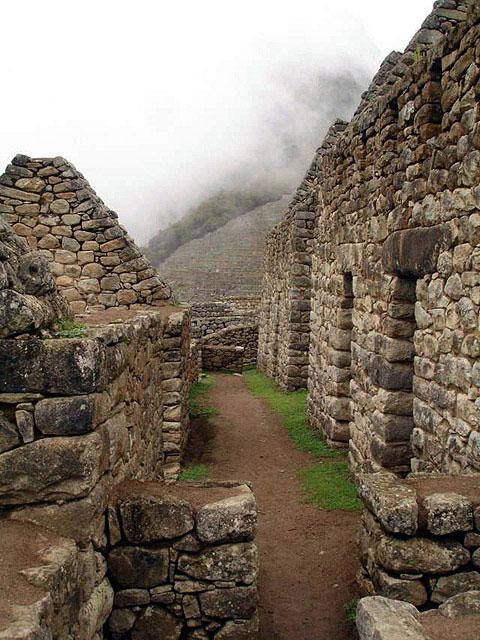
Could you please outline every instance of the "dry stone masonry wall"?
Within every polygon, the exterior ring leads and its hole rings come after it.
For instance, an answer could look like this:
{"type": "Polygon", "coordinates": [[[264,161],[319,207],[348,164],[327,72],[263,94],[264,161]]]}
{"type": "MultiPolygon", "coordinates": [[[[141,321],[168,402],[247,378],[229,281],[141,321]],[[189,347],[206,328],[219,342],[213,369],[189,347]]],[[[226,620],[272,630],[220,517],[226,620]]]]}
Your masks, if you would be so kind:
{"type": "Polygon", "coordinates": [[[1,180],[2,216],[14,223],[14,229],[2,218],[0,225],[0,544],[3,571],[0,610],[0,639],[103,640],[105,627],[109,637],[148,640],[152,632],[176,640],[183,638],[253,638],[256,634],[256,553],[253,541],[256,519],[255,501],[248,486],[195,487],[195,505],[174,496],[166,497],[166,484],[176,481],[189,430],[188,401],[190,388],[198,373],[196,358],[192,362],[189,310],[165,304],[168,291],[103,204],[65,161],[32,160],[18,155],[1,180]],[[165,496],[150,509],[139,491],[139,481],[150,481],[148,494],[165,496]],[[125,589],[125,574],[137,585],[153,580],[151,597],[147,602],[141,589],[125,589]],[[86,280],[97,280],[95,290],[82,289],[86,280]],[[48,249],[40,245],[43,238],[53,245],[48,249]],[[131,633],[124,625],[133,618],[131,633]],[[122,292],[136,293],[128,301],[122,292]],[[135,514],[129,525],[126,513],[135,514]]]}
{"type": "Polygon", "coordinates": [[[256,581],[258,564],[256,547],[253,541],[256,529],[257,514],[254,496],[248,486],[231,483],[220,483],[207,486],[179,485],[166,491],[160,485],[136,483],[120,489],[118,498],[109,511],[110,550],[108,556],[108,572],[115,589],[114,608],[108,622],[108,636],[115,640],[127,638],[149,640],[153,628],[158,637],[176,640],[180,638],[232,640],[239,638],[253,638],[258,630],[256,581]]]}
{"type": "Polygon", "coordinates": [[[140,304],[160,305],[170,298],[170,289],[160,279],[156,271],[136,246],[123,227],[119,224],[117,214],[107,207],[76,168],[63,158],[31,158],[18,154],[0,178],[0,213],[13,227],[16,234],[25,238],[32,250],[36,250],[47,259],[57,284],[75,313],[82,313],[87,307],[104,308],[118,307],[127,308],[140,304]]]}
{"type": "Polygon", "coordinates": [[[405,53],[389,56],[350,124],[335,124],[302,187],[313,224],[305,253],[296,254],[297,202],[267,241],[266,273],[259,342],[259,365],[285,387],[306,386],[306,366],[293,364],[296,343],[309,352],[308,387],[311,426],[322,430],[329,440],[345,446],[349,441],[352,468],[389,469],[402,474],[408,472],[412,461],[414,471],[460,472],[477,469],[478,388],[476,371],[478,355],[478,272],[476,260],[480,170],[478,91],[479,66],[478,33],[478,9],[473,2],[437,2],[432,13],[405,53]],[[292,308],[299,300],[303,285],[304,297],[300,303],[311,310],[311,318],[292,308]],[[303,378],[289,379],[294,366],[301,366],[303,378]],[[310,277],[304,260],[312,262],[310,277]]]}

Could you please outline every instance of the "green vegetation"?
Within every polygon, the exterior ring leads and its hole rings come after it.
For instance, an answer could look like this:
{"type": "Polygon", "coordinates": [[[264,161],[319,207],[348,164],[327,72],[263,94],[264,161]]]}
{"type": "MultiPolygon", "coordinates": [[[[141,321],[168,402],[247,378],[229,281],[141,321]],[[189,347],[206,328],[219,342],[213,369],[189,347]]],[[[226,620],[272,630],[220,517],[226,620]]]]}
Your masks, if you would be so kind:
{"type": "Polygon", "coordinates": [[[351,629],[356,629],[356,613],[358,602],[358,598],[354,598],[344,606],[344,610],[346,619],[348,624],[351,629]]]}
{"type": "Polygon", "coordinates": [[[58,338],[81,338],[86,336],[87,325],[83,323],[79,323],[72,319],[64,318],[59,322],[59,326],[58,330],[53,335],[58,338]]]}
{"type": "Polygon", "coordinates": [[[208,392],[214,381],[214,376],[210,374],[201,377],[192,387],[190,395],[189,406],[190,414],[192,417],[207,416],[214,415],[219,412],[214,408],[205,406],[202,401],[208,392]]]}
{"type": "MultiPolygon", "coordinates": [[[[255,370],[251,370],[244,373],[244,377],[248,387],[253,394],[266,400],[273,410],[281,416],[283,424],[298,448],[313,455],[318,458],[331,458],[342,457],[343,453],[330,447],[308,426],[307,411],[307,391],[287,392],[280,390],[272,380],[263,374],[255,370]]],[[[318,505],[321,509],[330,510],[338,509],[352,511],[358,510],[361,505],[356,495],[355,487],[349,476],[347,464],[344,460],[340,461],[330,461],[326,460],[318,463],[300,471],[306,501],[318,505]]]]}
{"type": "Polygon", "coordinates": [[[301,470],[300,474],[302,478],[304,490],[306,495],[305,500],[318,506],[322,509],[329,510],[336,510],[355,511],[361,509],[361,503],[357,496],[355,487],[349,476],[347,462],[331,462],[329,463],[319,463],[305,469],[301,470]]]}
{"type": "Polygon", "coordinates": [[[414,64],[419,63],[423,56],[423,52],[421,47],[417,44],[416,48],[414,51],[414,64]]]}
{"type": "Polygon", "coordinates": [[[235,190],[222,190],[207,198],[188,211],[185,216],[160,231],[152,238],[144,249],[145,253],[154,264],[158,266],[178,248],[191,240],[204,237],[208,233],[214,231],[233,219],[257,207],[279,198],[279,194],[268,192],[246,192],[235,190]]]}
{"type": "Polygon", "coordinates": [[[312,454],[318,457],[337,457],[342,454],[327,445],[308,425],[306,403],[307,395],[306,391],[285,392],[279,389],[271,379],[256,370],[244,371],[244,376],[247,386],[254,395],[264,398],[269,404],[282,418],[283,423],[296,445],[298,449],[312,454]]]}
{"type": "Polygon", "coordinates": [[[210,471],[208,465],[204,464],[197,464],[190,467],[185,468],[179,475],[179,479],[185,481],[198,481],[206,479],[208,476],[210,471]]]}

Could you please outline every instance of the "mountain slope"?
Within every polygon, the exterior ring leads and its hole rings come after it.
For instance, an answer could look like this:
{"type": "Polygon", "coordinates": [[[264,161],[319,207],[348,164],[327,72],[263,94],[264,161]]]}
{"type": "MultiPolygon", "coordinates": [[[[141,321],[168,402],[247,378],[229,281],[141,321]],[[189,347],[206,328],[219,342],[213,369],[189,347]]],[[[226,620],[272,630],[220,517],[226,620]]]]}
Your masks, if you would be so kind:
{"type": "Polygon", "coordinates": [[[178,300],[186,302],[202,302],[218,300],[229,297],[260,297],[263,268],[263,246],[266,235],[281,219],[292,197],[285,196],[279,200],[265,204],[239,216],[200,239],[193,240],[181,246],[159,266],[159,273],[172,287],[178,300]]]}

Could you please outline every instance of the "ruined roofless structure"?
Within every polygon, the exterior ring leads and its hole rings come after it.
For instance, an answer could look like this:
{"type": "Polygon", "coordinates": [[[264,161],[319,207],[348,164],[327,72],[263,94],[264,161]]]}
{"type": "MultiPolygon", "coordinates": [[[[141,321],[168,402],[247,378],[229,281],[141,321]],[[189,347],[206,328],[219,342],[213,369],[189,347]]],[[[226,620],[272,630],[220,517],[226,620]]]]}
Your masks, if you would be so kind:
{"type": "Polygon", "coordinates": [[[64,158],[40,159],[16,156],[0,180],[0,553],[3,574],[0,589],[0,639],[5,640],[150,640],[153,632],[163,638],[231,638],[238,633],[254,638],[258,627],[256,581],[258,561],[255,543],[256,501],[248,485],[234,482],[175,486],[189,432],[188,400],[191,385],[197,376],[197,358],[190,345],[190,310],[173,306],[169,289],[86,181],[64,158]]]}
{"type": "Polygon", "coordinates": [[[357,615],[361,639],[427,638],[419,609],[440,607],[430,620],[443,630],[449,618],[455,620],[462,638],[462,614],[478,612],[480,599],[480,330],[480,5],[468,0],[440,0],[404,52],[389,54],[350,122],[337,121],[330,128],[284,218],[267,238],[258,359],[259,367],[286,390],[308,388],[309,421],[333,446],[348,449],[350,467],[364,505],[360,543],[361,570],[358,577],[363,593],[380,596],[362,602],[357,615]]]}

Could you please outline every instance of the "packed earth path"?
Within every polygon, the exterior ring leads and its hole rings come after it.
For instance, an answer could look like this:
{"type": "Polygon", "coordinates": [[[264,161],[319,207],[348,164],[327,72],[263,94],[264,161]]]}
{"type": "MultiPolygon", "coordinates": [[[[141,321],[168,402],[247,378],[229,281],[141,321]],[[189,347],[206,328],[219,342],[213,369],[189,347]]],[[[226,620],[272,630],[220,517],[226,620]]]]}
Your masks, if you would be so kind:
{"type": "Polygon", "coordinates": [[[241,376],[217,374],[204,402],[216,412],[209,417],[207,431],[201,442],[193,429],[189,462],[209,464],[209,478],[217,480],[237,479],[250,481],[257,499],[259,514],[257,543],[259,547],[260,565],[259,588],[260,640],[350,640],[355,636],[346,619],[345,606],[355,598],[356,538],[359,514],[343,511],[326,511],[304,502],[299,471],[316,461],[310,454],[297,450],[279,418],[264,401],[251,394],[241,376]]]}

